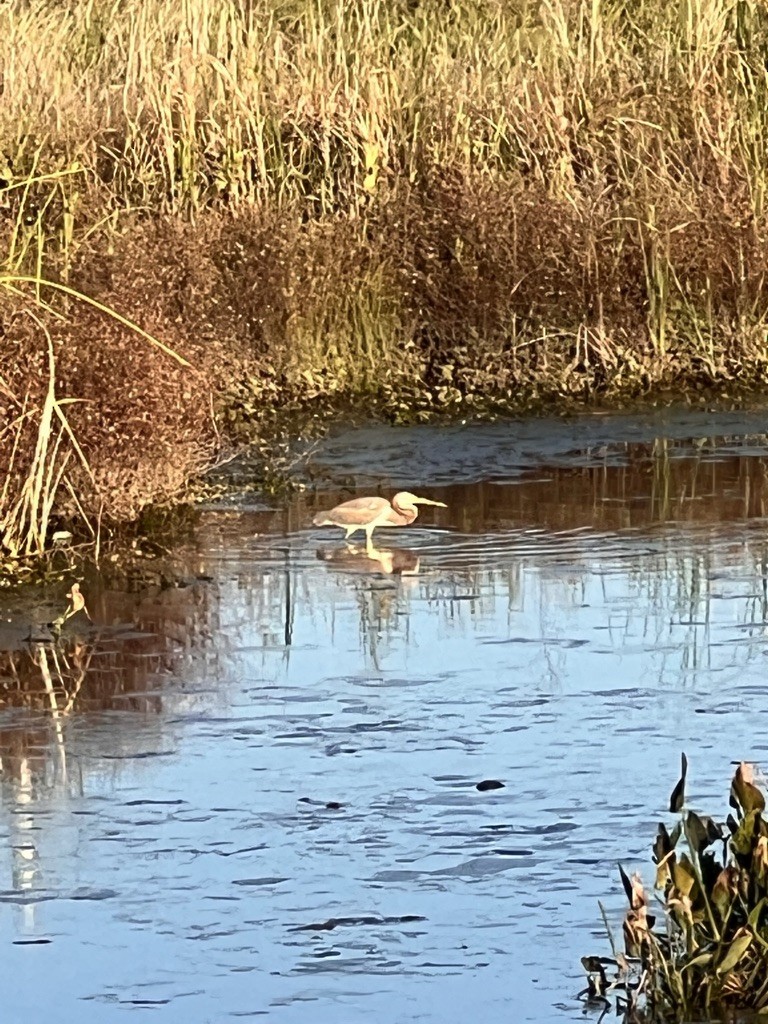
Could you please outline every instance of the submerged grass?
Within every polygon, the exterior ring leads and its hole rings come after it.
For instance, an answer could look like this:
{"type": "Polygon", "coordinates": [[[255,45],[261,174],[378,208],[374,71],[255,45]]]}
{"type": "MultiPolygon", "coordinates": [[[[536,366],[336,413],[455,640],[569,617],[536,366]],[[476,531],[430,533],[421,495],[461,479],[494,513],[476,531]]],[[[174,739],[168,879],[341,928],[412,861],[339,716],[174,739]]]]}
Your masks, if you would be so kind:
{"type": "Polygon", "coordinates": [[[54,355],[58,402],[80,447],[61,477],[53,467],[48,525],[70,514],[69,466],[80,467],[72,488],[87,515],[121,520],[155,498],[173,494],[219,445],[209,411],[216,405],[224,432],[270,419],[276,406],[365,402],[400,420],[445,412],[642,395],[659,389],[762,388],[768,378],[768,70],[768,11],[754,0],[543,0],[216,0],[29,0],[0,6],[0,348],[3,368],[0,429],[15,457],[0,464],[0,488],[33,453],[45,413],[50,349],[54,355]],[[175,366],[103,312],[108,308],[189,360],[192,369],[175,366]],[[98,311],[73,298],[72,290],[98,304],[98,311]]]}

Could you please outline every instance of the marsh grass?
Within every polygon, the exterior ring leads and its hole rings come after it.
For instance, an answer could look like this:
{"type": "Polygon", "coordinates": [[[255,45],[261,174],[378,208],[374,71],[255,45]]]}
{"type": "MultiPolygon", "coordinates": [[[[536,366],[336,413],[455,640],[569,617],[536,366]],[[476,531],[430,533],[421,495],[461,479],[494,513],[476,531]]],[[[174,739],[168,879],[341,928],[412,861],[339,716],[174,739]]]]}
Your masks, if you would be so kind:
{"type": "MultiPolygon", "coordinates": [[[[663,387],[689,393],[703,387],[762,387],[768,376],[768,208],[768,71],[768,12],[753,0],[543,0],[391,0],[30,0],[0,6],[0,293],[3,355],[23,376],[32,351],[46,356],[45,334],[31,332],[19,309],[29,301],[52,335],[61,394],[93,476],[104,476],[109,459],[132,500],[105,505],[118,519],[142,505],[178,432],[191,451],[178,478],[204,461],[212,440],[179,411],[166,430],[153,410],[189,390],[188,381],[143,348],[140,358],[114,322],[97,321],[67,294],[40,286],[43,279],[77,290],[188,357],[200,374],[193,404],[197,419],[223,392],[228,422],[267,418],[276,404],[366,401],[401,419],[445,411],[638,395],[663,387]],[[165,442],[145,458],[146,430],[133,430],[140,402],[165,442]],[[106,400],[117,373],[135,405],[106,400]]],[[[12,371],[7,389],[23,405],[26,388],[12,371]]],[[[157,493],[171,493],[178,480],[161,481],[157,493]]]]}
{"type": "Polygon", "coordinates": [[[63,519],[76,520],[98,549],[103,515],[109,520],[134,517],[148,502],[178,493],[191,473],[207,466],[211,453],[203,450],[212,425],[210,410],[201,417],[192,436],[185,436],[179,417],[189,420],[189,409],[178,409],[178,402],[197,392],[196,412],[209,389],[202,375],[183,357],[113,309],[63,283],[29,275],[0,274],[0,310],[9,312],[11,343],[0,376],[0,576],[16,575],[48,550],[63,519]],[[86,351],[76,349],[70,334],[73,323],[82,325],[82,309],[90,313],[93,331],[86,351]],[[53,309],[44,297],[51,293],[65,298],[69,305],[53,309]],[[151,383],[143,382],[138,368],[155,369],[151,383]],[[171,380],[177,385],[175,416],[168,384],[171,380]],[[166,363],[176,366],[169,379],[166,363]],[[120,380],[120,370],[134,371],[120,380]],[[176,444],[182,445],[171,459],[176,444]]]}

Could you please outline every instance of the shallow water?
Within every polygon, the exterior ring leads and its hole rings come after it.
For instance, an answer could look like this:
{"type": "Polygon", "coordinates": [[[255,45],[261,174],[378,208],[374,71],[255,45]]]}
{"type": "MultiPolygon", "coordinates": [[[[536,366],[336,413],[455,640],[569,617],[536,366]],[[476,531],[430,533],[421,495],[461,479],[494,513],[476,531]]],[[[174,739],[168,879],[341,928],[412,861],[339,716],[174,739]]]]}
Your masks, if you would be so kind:
{"type": "Polygon", "coordinates": [[[302,471],[313,485],[284,509],[244,500],[202,510],[193,538],[174,553],[183,586],[138,587],[132,595],[84,584],[96,628],[75,624],[59,647],[33,643],[61,596],[33,608],[6,599],[0,720],[2,864],[0,932],[9,984],[4,989],[6,1021],[104,1022],[137,1015],[160,1021],[216,1021],[263,1016],[284,1022],[524,1020],[582,1021],[580,955],[608,952],[596,900],[602,898],[618,929],[624,902],[615,862],[651,876],[649,847],[678,776],[681,749],[689,755],[689,804],[724,816],[732,759],[765,760],[768,688],[766,665],[768,446],[760,415],[687,413],[408,430],[364,430],[334,438],[314,451],[302,471]],[[448,503],[406,530],[377,533],[375,557],[310,524],[313,512],[354,494],[406,486],[448,503]],[[505,788],[478,791],[482,780],[499,780],[505,788]]]}

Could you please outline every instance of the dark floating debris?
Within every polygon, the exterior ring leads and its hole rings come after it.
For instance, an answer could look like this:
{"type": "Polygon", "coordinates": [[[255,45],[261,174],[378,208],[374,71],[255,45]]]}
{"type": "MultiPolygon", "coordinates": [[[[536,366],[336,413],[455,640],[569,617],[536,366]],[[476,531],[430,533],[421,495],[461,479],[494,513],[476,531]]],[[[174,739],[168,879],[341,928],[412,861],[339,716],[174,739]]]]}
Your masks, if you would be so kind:
{"type": "Polygon", "coordinates": [[[105,760],[139,760],[157,757],[164,757],[173,755],[177,752],[173,750],[162,750],[158,751],[142,751],[134,753],[124,754],[117,754],[99,753],[98,758],[105,760]]]}
{"type": "Polygon", "coordinates": [[[660,894],[665,924],[655,931],[656,918],[649,912],[650,898],[638,873],[628,876],[620,865],[619,873],[629,906],[623,921],[624,952],[619,952],[601,906],[613,957],[587,956],[582,958],[588,985],[579,995],[587,1005],[609,1011],[613,1005],[625,1024],[654,1024],[669,1020],[732,1019],[734,1012],[768,1013],[768,822],[764,817],[766,799],[756,783],[753,765],[739,762],[731,783],[729,803],[735,814],[729,813],[724,822],[685,808],[685,790],[688,761],[683,753],[680,778],[671,795],[669,808],[680,817],[670,832],[661,822],[651,849],[656,871],[654,887],[660,894]]]}
{"type": "Polygon", "coordinates": [[[170,999],[166,998],[167,999],[134,999],[120,1000],[120,1005],[151,1006],[160,1006],[170,1004],[170,999]]]}
{"type": "Polygon", "coordinates": [[[505,788],[505,784],[497,780],[492,779],[488,779],[477,783],[475,788],[479,791],[483,792],[505,788]]]}
{"type": "Polygon", "coordinates": [[[248,887],[270,886],[280,884],[288,880],[288,877],[274,876],[267,877],[235,879],[232,882],[233,885],[248,887]]]}
{"type": "Polygon", "coordinates": [[[170,799],[166,800],[156,799],[135,799],[123,802],[123,806],[127,807],[148,806],[176,806],[185,804],[187,801],[180,799],[170,799]]]}
{"type": "Polygon", "coordinates": [[[331,918],[324,922],[296,926],[289,929],[291,931],[330,931],[343,926],[367,926],[401,924],[423,922],[427,918],[416,915],[406,915],[395,917],[382,917],[370,915],[366,916],[331,918]]]}
{"type": "Polygon", "coordinates": [[[332,800],[325,802],[316,800],[306,797],[300,797],[297,802],[310,805],[311,806],[327,810],[338,810],[342,809],[344,805],[340,802],[332,800]]]}

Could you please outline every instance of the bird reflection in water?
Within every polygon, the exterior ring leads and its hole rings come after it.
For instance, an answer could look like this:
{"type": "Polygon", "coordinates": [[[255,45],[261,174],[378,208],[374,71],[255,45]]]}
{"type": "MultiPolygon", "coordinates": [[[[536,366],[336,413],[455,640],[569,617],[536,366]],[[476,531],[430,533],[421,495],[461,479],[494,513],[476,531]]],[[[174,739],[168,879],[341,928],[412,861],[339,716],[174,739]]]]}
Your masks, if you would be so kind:
{"type": "Polygon", "coordinates": [[[368,574],[373,573],[381,573],[387,575],[414,576],[420,572],[420,558],[414,550],[395,548],[378,548],[370,544],[364,546],[347,544],[345,548],[320,548],[316,553],[318,560],[325,562],[331,568],[347,572],[368,574]]]}

